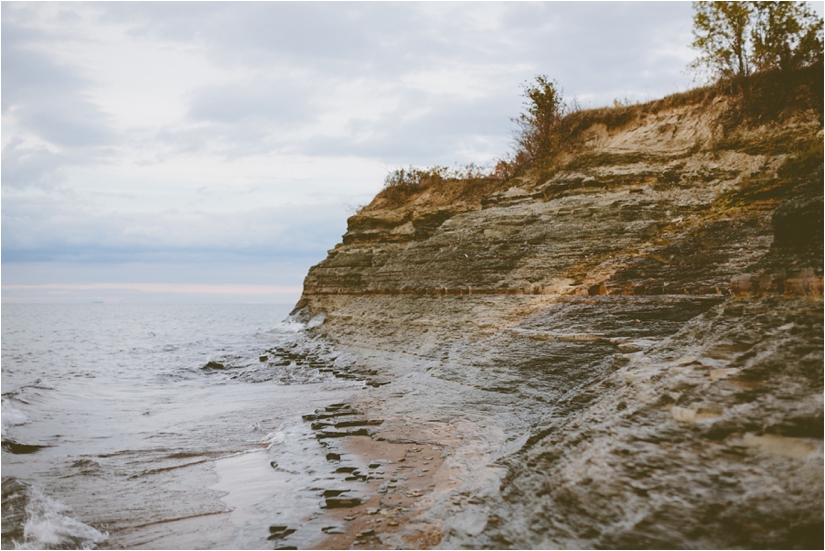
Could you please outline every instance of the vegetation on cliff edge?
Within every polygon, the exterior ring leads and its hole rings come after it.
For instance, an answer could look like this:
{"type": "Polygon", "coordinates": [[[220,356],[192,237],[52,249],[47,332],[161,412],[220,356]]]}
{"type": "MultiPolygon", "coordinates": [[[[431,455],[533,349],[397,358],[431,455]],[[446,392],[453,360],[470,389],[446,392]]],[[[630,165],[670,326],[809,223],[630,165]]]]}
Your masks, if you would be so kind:
{"type": "Polygon", "coordinates": [[[702,54],[690,65],[695,71],[710,71],[713,84],[642,104],[628,105],[617,102],[611,107],[582,110],[573,102],[567,103],[557,82],[544,75],[537,76],[535,82],[524,84],[525,110],[514,121],[517,125],[514,152],[496,161],[491,169],[472,165],[463,167],[399,168],[387,175],[383,189],[366,209],[398,207],[426,191],[438,196],[437,203],[448,204],[459,202],[479,204],[486,195],[508,188],[519,180],[544,181],[561,169],[578,166],[570,158],[582,153],[586,131],[599,123],[609,131],[621,129],[647,115],[685,105],[709,106],[722,96],[728,105],[716,121],[721,128],[721,135],[714,143],[703,145],[716,150],[731,149],[752,150],[754,154],[789,154],[780,175],[784,179],[810,173],[822,164],[822,144],[781,140],[769,143],[743,143],[736,129],[781,123],[799,112],[812,112],[823,124],[823,21],[804,5],[796,2],[694,2],[694,47],[702,54]]]}

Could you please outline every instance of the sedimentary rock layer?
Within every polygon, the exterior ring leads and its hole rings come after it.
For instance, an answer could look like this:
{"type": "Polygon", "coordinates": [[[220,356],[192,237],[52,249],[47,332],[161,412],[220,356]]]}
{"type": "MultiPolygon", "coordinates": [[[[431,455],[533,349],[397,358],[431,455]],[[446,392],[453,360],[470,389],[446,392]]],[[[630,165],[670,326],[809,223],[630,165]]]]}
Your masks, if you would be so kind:
{"type": "MultiPolygon", "coordinates": [[[[400,380],[407,371],[426,370],[427,393],[453,388],[455,412],[433,398],[420,401],[441,424],[470,427],[485,408],[518,420],[490,424],[481,451],[497,459],[477,464],[496,473],[483,485],[466,484],[463,491],[485,496],[474,508],[484,521],[471,528],[440,511],[446,546],[539,547],[822,547],[822,354],[822,170],[789,171],[800,154],[823,140],[821,115],[806,111],[787,114],[781,123],[726,128],[727,99],[721,97],[641,114],[617,128],[594,122],[581,146],[549,180],[525,176],[477,201],[443,202],[432,189],[413,195],[402,205],[390,209],[379,199],[350,219],[344,241],[309,272],[296,313],[314,321],[313,333],[333,341],[389,380],[400,380]],[[506,434],[514,426],[525,434],[506,434]]],[[[427,417],[401,398],[415,391],[408,381],[377,388],[386,430],[427,417]]]]}

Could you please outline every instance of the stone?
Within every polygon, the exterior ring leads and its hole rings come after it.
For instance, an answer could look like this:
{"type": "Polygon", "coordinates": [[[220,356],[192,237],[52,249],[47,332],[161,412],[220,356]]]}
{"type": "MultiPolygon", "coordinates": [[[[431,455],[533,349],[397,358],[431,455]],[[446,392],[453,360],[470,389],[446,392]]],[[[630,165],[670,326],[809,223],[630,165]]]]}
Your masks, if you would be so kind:
{"type": "Polygon", "coordinates": [[[316,433],[316,439],[335,438],[341,438],[351,436],[369,436],[369,432],[367,428],[358,429],[347,431],[341,431],[323,430],[316,433]]]}
{"type": "Polygon", "coordinates": [[[290,528],[283,526],[270,526],[270,534],[267,539],[270,540],[281,539],[285,538],[295,532],[296,532],[296,529],[290,528]]]}
{"type": "Polygon", "coordinates": [[[361,504],[361,498],[355,497],[330,497],[325,500],[326,508],[350,508],[355,507],[361,504]]]}
{"type": "Polygon", "coordinates": [[[384,420],[376,419],[370,420],[355,420],[343,421],[335,423],[335,427],[338,428],[356,427],[365,426],[378,426],[382,424],[384,420]]]}
{"type": "Polygon", "coordinates": [[[313,430],[320,431],[325,429],[328,427],[333,426],[333,424],[328,422],[316,422],[311,424],[311,429],[313,430]]]}

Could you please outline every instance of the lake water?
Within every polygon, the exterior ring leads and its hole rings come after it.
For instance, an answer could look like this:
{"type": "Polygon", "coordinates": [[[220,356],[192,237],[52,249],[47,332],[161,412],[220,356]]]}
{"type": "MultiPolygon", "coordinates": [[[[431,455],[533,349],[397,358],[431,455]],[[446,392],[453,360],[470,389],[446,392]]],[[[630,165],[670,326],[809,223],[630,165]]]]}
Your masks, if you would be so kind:
{"type": "Polygon", "coordinates": [[[5,304],[2,308],[2,406],[3,548],[270,548],[268,525],[296,523],[318,510],[319,498],[310,487],[329,474],[320,445],[300,415],[346,399],[365,386],[361,380],[335,378],[328,368],[347,366],[348,358],[305,336],[301,324],[287,320],[289,305],[35,305],[5,304]]]}

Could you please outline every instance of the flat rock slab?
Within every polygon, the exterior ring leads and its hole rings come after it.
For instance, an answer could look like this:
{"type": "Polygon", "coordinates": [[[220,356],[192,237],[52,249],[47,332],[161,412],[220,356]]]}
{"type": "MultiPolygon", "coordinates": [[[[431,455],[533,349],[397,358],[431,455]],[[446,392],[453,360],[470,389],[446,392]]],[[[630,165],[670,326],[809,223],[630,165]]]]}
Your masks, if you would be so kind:
{"type": "Polygon", "coordinates": [[[360,505],[362,501],[361,498],[353,497],[329,497],[325,499],[326,503],[326,508],[351,508],[360,505]]]}

